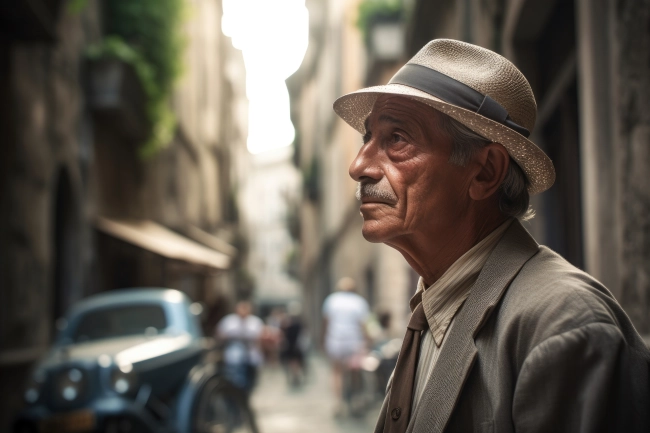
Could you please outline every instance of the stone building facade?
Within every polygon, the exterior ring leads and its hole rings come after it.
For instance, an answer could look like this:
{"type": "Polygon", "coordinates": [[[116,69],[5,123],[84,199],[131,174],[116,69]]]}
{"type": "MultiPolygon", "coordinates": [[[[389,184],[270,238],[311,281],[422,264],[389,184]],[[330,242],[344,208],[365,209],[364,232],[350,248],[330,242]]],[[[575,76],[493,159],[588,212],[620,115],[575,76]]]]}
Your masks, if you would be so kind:
{"type": "Polygon", "coordinates": [[[103,39],[102,1],[90,1],[81,11],[70,11],[67,1],[22,0],[0,8],[0,130],[4,141],[0,149],[0,328],[0,392],[4,397],[0,415],[0,431],[8,431],[12,413],[21,405],[23,381],[32,363],[46,351],[55,332],[55,321],[74,302],[95,292],[133,286],[162,286],[182,289],[194,298],[222,308],[225,300],[233,297],[234,281],[228,270],[238,261],[237,250],[229,244],[237,227],[235,194],[238,160],[246,157],[246,110],[244,61],[220,30],[221,0],[186,0],[190,12],[186,24],[185,73],[177,85],[172,103],[178,124],[172,143],[145,160],[137,152],[148,127],[144,110],[143,91],[133,71],[123,64],[109,72],[111,65],[91,63],[86,56],[87,48],[103,39]],[[98,91],[108,74],[117,79],[110,106],[98,91]],[[150,239],[163,240],[164,247],[150,239]]]}

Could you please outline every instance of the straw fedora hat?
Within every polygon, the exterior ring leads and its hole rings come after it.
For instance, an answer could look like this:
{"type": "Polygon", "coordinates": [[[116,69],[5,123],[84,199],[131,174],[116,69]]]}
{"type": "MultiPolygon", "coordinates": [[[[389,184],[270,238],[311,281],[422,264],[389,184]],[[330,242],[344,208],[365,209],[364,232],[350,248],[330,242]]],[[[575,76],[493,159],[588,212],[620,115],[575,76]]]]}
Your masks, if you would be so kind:
{"type": "Polygon", "coordinates": [[[555,171],[552,163],[545,153],[528,138],[534,127],[537,109],[532,89],[523,74],[508,60],[494,52],[468,43],[447,39],[437,39],[428,43],[403,67],[394,75],[387,85],[369,87],[344,95],[334,102],[334,111],[345,121],[363,135],[365,131],[364,122],[372,110],[375,100],[382,94],[400,95],[422,102],[455,119],[487,139],[503,145],[527,176],[529,183],[528,191],[532,195],[543,192],[553,185],[555,178],[555,171]]]}

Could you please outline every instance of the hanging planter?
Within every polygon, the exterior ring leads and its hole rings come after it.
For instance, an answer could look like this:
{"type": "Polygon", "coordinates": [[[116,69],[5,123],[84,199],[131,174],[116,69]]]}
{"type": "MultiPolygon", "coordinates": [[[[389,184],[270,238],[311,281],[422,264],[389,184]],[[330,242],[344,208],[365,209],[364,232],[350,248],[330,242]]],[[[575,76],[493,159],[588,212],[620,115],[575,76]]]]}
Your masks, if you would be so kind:
{"type": "Polygon", "coordinates": [[[118,129],[123,137],[128,141],[134,143],[141,143],[151,135],[151,123],[146,111],[146,93],[132,65],[117,58],[101,57],[89,61],[88,65],[89,77],[89,105],[97,122],[113,129],[118,129]]]}
{"type": "Polygon", "coordinates": [[[131,66],[141,85],[145,100],[144,111],[150,124],[148,136],[142,142],[139,149],[140,155],[146,158],[153,155],[170,143],[175,133],[176,120],[170,104],[174,84],[180,75],[184,45],[181,26],[183,18],[184,0],[112,0],[105,3],[105,23],[107,36],[102,43],[88,50],[88,57],[95,62],[102,60],[117,60],[131,66]]]}
{"type": "Polygon", "coordinates": [[[357,27],[361,30],[367,48],[371,56],[377,60],[384,61],[391,61],[398,60],[403,53],[405,40],[404,35],[403,22],[404,9],[401,0],[365,0],[360,3],[358,11],[357,27]]]}

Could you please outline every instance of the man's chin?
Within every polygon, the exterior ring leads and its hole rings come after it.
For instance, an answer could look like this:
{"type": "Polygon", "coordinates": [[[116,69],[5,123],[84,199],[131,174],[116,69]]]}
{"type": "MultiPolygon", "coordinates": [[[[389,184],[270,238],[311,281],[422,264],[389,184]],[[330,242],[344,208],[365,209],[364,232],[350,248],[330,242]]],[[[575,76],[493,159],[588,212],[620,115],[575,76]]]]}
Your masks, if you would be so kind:
{"type": "Polygon", "coordinates": [[[376,221],[365,221],[362,228],[362,234],[365,239],[369,242],[374,243],[382,243],[393,237],[395,235],[391,231],[384,227],[376,221]]]}

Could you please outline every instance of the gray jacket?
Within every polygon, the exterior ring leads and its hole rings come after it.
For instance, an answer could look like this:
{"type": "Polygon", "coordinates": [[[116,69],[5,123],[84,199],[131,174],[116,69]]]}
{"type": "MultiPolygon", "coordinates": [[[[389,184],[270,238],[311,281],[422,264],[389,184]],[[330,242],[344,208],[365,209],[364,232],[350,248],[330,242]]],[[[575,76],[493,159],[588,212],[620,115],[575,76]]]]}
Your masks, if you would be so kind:
{"type": "MultiPolygon", "coordinates": [[[[650,432],[649,366],[650,353],[624,312],[608,290],[590,276],[574,267],[548,248],[539,245],[516,220],[504,235],[486,263],[468,298],[456,316],[407,433],[462,432],[650,432]]],[[[375,433],[382,433],[387,407],[388,395],[381,410],[375,433]]]]}

